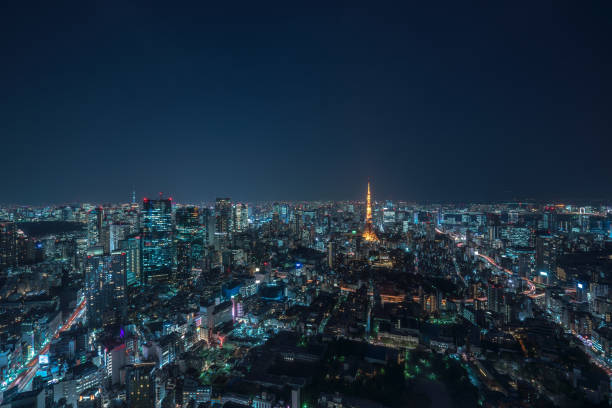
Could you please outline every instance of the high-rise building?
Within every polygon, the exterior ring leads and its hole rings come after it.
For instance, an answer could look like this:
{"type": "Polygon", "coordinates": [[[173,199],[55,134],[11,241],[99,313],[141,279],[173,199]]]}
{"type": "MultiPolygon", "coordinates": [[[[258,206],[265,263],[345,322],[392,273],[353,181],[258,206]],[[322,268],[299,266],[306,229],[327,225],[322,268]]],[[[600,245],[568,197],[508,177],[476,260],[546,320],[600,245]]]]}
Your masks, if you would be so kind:
{"type": "Polygon", "coordinates": [[[128,366],[126,372],[126,398],[128,406],[134,408],[154,408],[156,400],[155,393],[154,371],[156,364],[154,363],[140,363],[132,366],[128,366]]]}
{"type": "Polygon", "coordinates": [[[277,236],[280,230],[280,226],[281,222],[280,221],[280,217],[278,213],[274,212],[272,215],[272,219],[270,223],[270,229],[274,236],[277,236]]]}
{"type": "Polygon", "coordinates": [[[500,314],[503,310],[505,302],[505,295],[503,286],[494,283],[490,283],[488,287],[487,300],[488,310],[493,311],[500,314]]]}
{"type": "Polygon", "coordinates": [[[328,252],[327,256],[328,266],[331,269],[333,269],[335,265],[336,259],[336,247],[334,242],[330,240],[328,244],[328,252]]]}
{"type": "Polygon", "coordinates": [[[542,227],[548,234],[553,233],[557,231],[556,222],[556,210],[554,206],[545,206],[542,217],[542,227]]]}
{"type": "Polygon", "coordinates": [[[298,208],[299,209],[295,209],[293,216],[292,231],[297,237],[299,239],[301,239],[301,234],[303,226],[303,213],[302,209],[298,208]]]}
{"type": "Polygon", "coordinates": [[[214,245],[215,241],[215,218],[213,212],[210,208],[201,208],[201,221],[204,229],[203,233],[204,245],[206,247],[214,245]]]}
{"type": "Polygon", "coordinates": [[[366,201],[366,208],[365,227],[363,233],[363,237],[365,241],[372,242],[378,242],[379,240],[374,230],[372,218],[371,196],[370,187],[370,183],[368,182],[367,194],[366,201]]]}
{"type": "Polygon", "coordinates": [[[125,319],[127,312],[127,305],[126,288],[127,284],[126,267],[126,252],[116,251],[109,255],[104,255],[102,247],[92,247],[88,252],[85,267],[85,285],[87,296],[87,318],[88,326],[92,328],[99,328],[105,325],[114,324],[121,324],[125,319]]]}
{"type": "Polygon", "coordinates": [[[246,231],[248,228],[248,204],[236,203],[233,207],[233,231],[238,233],[246,231]]]}
{"type": "Polygon", "coordinates": [[[535,257],[536,273],[542,276],[547,276],[550,280],[553,276],[551,274],[556,273],[557,241],[555,236],[547,235],[541,235],[536,238],[536,252],[535,257]]]}
{"type": "Polygon", "coordinates": [[[500,238],[501,221],[499,215],[494,213],[488,213],[486,216],[487,221],[487,225],[488,237],[489,242],[493,242],[500,238]]]}
{"type": "Polygon", "coordinates": [[[215,244],[220,248],[224,248],[228,246],[230,235],[232,228],[232,207],[230,198],[217,198],[215,204],[215,244]]]}
{"type": "Polygon", "coordinates": [[[0,222],[0,270],[17,265],[17,237],[15,224],[12,222],[0,222]]]}
{"type": "Polygon", "coordinates": [[[512,210],[508,212],[508,224],[517,224],[519,220],[519,215],[517,211],[513,210],[512,210]]]}
{"type": "Polygon", "coordinates": [[[143,271],[145,283],[168,281],[172,270],[173,259],[172,236],[173,236],[172,217],[172,201],[170,198],[166,199],[153,200],[143,199],[142,217],[143,265],[143,271]]]}
{"type": "Polygon", "coordinates": [[[187,278],[192,268],[201,260],[202,256],[203,246],[201,230],[199,208],[192,206],[182,207],[177,209],[175,214],[176,230],[175,240],[176,242],[177,268],[177,276],[180,281],[187,278]]]}
{"type": "Polygon", "coordinates": [[[87,232],[88,246],[97,246],[102,237],[102,233],[104,216],[104,211],[102,207],[98,207],[88,212],[87,218],[87,232]]]}
{"type": "Polygon", "coordinates": [[[142,253],[143,243],[140,235],[133,235],[119,242],[119,248],[121,251],[126,253],[126,265],[127,285],[131,286],[143,284],[142,261],[142,253]]]}

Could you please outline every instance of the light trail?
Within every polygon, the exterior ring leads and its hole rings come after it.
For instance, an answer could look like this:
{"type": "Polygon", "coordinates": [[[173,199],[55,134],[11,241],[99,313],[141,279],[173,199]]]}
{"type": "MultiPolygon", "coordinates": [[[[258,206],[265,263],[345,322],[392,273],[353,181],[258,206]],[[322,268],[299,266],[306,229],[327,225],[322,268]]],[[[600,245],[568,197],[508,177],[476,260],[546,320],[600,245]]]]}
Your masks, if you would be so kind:
{"type": "MultiPolygon", "coordinates": [[[[7,386],[0,388],[0,391],[9,390],[16,386],[18,387],[19,391],[23,390],[31,380],[38,369],[38,360],[39,356],[45,354],[49,351],[51,342],[49,341],[25,366],[20,374],[10,383],[7,386]]],[[[53,335],[52,339],[58,338],[61,333],[69,329],[80,315],[86,306],[86,300],[83,300],[77,307],[69,318],[59,330],[53,335]]]]}
{"type": "MultiPolygon", "coordinates": [[[[533,298],[539,298],[545,295],[541,293],[536,295],[536,286],[532,281],[525,277],[520,278],[527,283],[528,289],[520,293],[533,298]]],[[[499,270],[509,275],[510,276],[514,276],[514,273],[510,270],[502,267],[494,261],[491,257],[478,253],[477,255],[499,270]]],[[[454,240],[458,239],[451,233],[444,231],[438,228],[434,228],[436,232],[443,235],[447,235],[454,240]]]]}
{"type": "MultiPolygon", "coordinates": [[[[478,253],[477,255],[499,270],[509,275],[510,276],[514,276],[514,273],[508,269],[502,267],[498,264],[491,258],[488,256],[478,253]]],[[[536,295],[536,289],[535,285],[532,281],[525,277],[521,277],[522,280],[526,282],[528,286],[527,290],[522,292],[522,294],[535,297],[540,297],[544,295],[542,294],[536,295]]]]}

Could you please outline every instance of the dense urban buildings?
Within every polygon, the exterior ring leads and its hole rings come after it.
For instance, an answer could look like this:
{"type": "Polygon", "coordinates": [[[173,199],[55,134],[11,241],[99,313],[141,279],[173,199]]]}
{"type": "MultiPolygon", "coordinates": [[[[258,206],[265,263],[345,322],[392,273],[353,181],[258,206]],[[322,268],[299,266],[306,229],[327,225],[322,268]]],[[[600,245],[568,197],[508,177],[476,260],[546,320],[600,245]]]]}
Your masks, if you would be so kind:
{"type": "Polygon", "coordinates": [[[454,205],[408,203],[377,198],[368,182],[364,201],[333,202],[233,203],[230,198],[218,198],[214,203],[180,204],[168,198],[125,204],[81,204],[41,207],[10,206],[1,208],[0,375],[3,406],[77,407],[94,406],[164,407],[168,406],[299,407],[504,406],[604,406],[610,401],[612,365],[612,206],[532,202],[454,205]]]}
{"type": "Polygon", "coordinates": [[[0,325],[0,408],[546,408],[609,407],[612,403],[612,67],[612,2],[341,2],[239,1],[227,2],[4,2],[0,16],[0,325]]]}

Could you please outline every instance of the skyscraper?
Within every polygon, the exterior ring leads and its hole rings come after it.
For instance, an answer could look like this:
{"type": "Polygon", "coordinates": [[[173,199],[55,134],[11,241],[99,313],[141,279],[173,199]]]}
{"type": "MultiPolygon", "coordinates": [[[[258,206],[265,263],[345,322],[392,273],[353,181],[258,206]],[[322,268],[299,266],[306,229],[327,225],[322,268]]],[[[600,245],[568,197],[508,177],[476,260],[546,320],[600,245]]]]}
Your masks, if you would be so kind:
{"type": "Polygon", "coordinates": [[[233,231],[238,233],[246,231],[248,228],[248,204],[236,203],[233,207],[233,231]]]}
{"type": "Polygon", "coordinates": [[[555,236],[547,235],[541,235],[536,238],[536,254],[535,258],[536,268],[536,272],[542,276],[546,276],[550,279],[554,278],[556,274],[557,244],[557,240],[555,236]]]}
{"type": "Polygon", "coordinates": [[[556,232],[556,208],[553,206],[545,206],[542,215],[542,228],[546,233],[550,234],[556,232]]]}
{"type": "Polygon", "coordinates": [[[133,235],[119,242],[119,248],[126,253],[126,265],[127,285],[130,286],[138,285],[143,283],[142,264],[142,246],[143,248],[142,240],[140,235],[133,235]]]}
{"type": "Polygon", "coordinates": [[[17,241],[16,228],[14,222],[0,222],[0,270],[17,265],[17,241]]]}
{"type": "Polygon", "coordinates": [[[175,238],[176,244],[177,266],[177,276],[179,281],[187,278],[192,268],[197,262],[201,260],[203,248],[203,243],[200,222],[200,217],[199,208],[192,206],[182,207],[177,209],[175,214],[176,226],[176,234],[175,238]]]}
{"type": "Polygon", "coordinates": [[[215,204],[215,244],[219,248],[225,248],[228,244],[231,231],[232,213],[231,198],[217,198],[215,204]]]}
{"type": "Polygon", "coordinates": [[[143,261],[143,271],[145,283],[165,281],[169,279],[172,268],[173,259],[172,244],[172,237],[173,233],[172,222],[172,202],[170,198],[166,199],[152,200],[145,198],[143,201],[142,216],[143,261]]]}
{"type": "Polygon", "coordinates": [[[102,207],[98,207],[91,210],[87,215],[87,234],[88,246],[93,246],[97,245],[102,238],[102,234],[104,215],[104,211],[102,207]]]}
{"type": "Polygon", "coordinates": [[[127,284],[126,267],[126,252],[116,251],[109,255],[104,255],[102,247],[92,247],[88,252],[85,267],[85,274],[86,280],[85,285],[87,296],[87,321],[90,328],[99,328],[107,324],[121,324],[124,320],[127,313],[127,305],[126,288],[127,284]]]}
{"type": "Polygon", "coordinates": [[[366,201],[366,210],[365,227],[363,233],[363,237],[366,241],[371,242],[378,242],[379,240],[374,230],[372,219],[371,196],[370,187],[370,183],[368,182],[367,196],[366,201]]]}

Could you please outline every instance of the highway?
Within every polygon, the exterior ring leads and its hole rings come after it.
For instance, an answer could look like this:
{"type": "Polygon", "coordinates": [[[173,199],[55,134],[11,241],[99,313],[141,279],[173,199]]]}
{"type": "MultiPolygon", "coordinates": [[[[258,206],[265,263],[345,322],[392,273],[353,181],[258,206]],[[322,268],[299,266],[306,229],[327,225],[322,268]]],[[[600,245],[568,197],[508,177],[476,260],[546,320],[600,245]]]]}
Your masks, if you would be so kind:
{"type": "MultiPolygon", "coordinates": [[[[38,363],[39,356],[48,353],[50,346],[50,341],[48,341],[46,345],[28,362],[17,377],[7,385],[0,387],[0,391],[11,389],[16,386],[20,392],[25,389],[35,375],[39,368],[38,363]]],[[[77,307],[66,321],[57,331],[52,338],[57,338],[63,332],[69,329],[81,315],[85,308],[86,304],[86,300],[83,300],[77,307]]]]}
{"type": "MultiPolygon", "coordinates": [[[[606,373],[612,382],[612,366],[598,353],[594,352],[591,341],[572,330],[572,335],[580,341],[584,350],[592,362],[597,366],[606,372],[606,373]]],[[[532,281],[524,277],[522,279],[527,283],[528,289],[522,293],[532,298],[540,298],[546,295],[543,293],[536,294],[536,287],[533,281],[532,281]]],[[[514,272],[502,267],[494,261],[491,257],[478,253],[476,255],[490,264],[490,265],[507,274],[513,276],[514,272]]],[[[450,237],[455,240],[458,238],[449,233],[436,228],[436,232],[450,237]]],[[[520,342],[521,347],[525,353],[524,345],[520,342]]],[[[565,291],[572,291],[570,289],[565,291]]]]}
{"type": "MultiPolygon", "coordinates": [[[[476,255],[482,259],[486,261],[492,266],[510,276],[514,276],[514,273],[510,270],[502,267],[494,261],[491,257],[481,254],[477,252],[476,255]]],[[[536,294],[536,287],[534,282],[525,277],[520,278],[525,281],[528,285],[528,289],[522,292],[522,294],[535,298],[544,296],[544,294],[536,294]]],[[[449,232],[446,232],[438,228],[435,228],[436,232],[440,234],[447,235],[452,239],[456,241],[459,238],[449,232]]]]}

